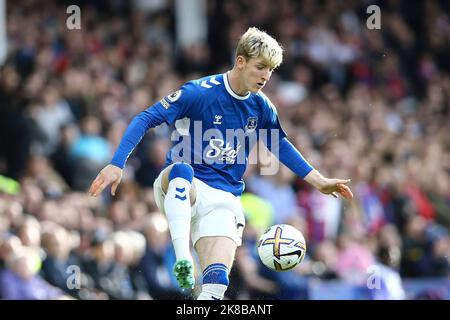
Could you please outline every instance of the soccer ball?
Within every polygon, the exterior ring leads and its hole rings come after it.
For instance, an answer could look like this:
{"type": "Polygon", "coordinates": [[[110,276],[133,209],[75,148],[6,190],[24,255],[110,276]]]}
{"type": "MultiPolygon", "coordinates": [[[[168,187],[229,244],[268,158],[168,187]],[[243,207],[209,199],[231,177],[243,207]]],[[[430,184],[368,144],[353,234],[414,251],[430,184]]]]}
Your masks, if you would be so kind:
{"type": "Polygon", "coordinates": [[[295,228],[286,224],[278,224],[270,227],[259,239],[257,246],[259,256],[264,265],[275,271],[285,271],[290,270],[302,262],[306,253],[306,244],[303,234],[295,228]]]}

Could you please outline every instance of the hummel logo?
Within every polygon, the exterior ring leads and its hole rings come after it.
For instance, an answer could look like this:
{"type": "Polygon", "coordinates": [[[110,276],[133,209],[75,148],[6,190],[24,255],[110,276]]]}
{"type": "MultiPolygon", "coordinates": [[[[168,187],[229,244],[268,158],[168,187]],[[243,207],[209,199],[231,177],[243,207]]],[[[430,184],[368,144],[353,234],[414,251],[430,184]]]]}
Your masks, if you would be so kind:
{"type": "Polygon", "coordinates": [[[183,201],[187,199],[187,196],[186,195],[182,196],[181,196],[177,194],[176,193],[175,198],[182,200],[180,201],[183,201]]]}
{"type": "Polygon", "coordinates": [[[186,189],[185,187],[181,188],[176,187],[176,192],[182,193],[181,194],[177,194],[176,193],[175,198],[182,200],[180,201],[183,201],[187,199],[187,196],[182,194],[184,193],[186,189]]]}
{"type": "Polygon", "coordinates": [[[215,115],[215,119],[213,123],[214,124],[222,124],[222,116],[220,115],[215,115]]]}

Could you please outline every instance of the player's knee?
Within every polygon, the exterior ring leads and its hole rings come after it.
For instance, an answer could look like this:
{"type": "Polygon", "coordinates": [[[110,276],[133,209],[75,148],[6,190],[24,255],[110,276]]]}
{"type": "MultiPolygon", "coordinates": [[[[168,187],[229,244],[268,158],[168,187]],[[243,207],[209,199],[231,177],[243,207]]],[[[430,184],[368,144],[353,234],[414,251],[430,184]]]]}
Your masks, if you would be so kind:
{"type": "Polygon", "coordinates": [[[181,162],[179,163],[175,163],[172,167],[168,177],[169,182],[170,181],[176,178],[182,178],[190,182],[192,182],[194,174],[193,168],[188,164],[186,163],[181,162]]]}

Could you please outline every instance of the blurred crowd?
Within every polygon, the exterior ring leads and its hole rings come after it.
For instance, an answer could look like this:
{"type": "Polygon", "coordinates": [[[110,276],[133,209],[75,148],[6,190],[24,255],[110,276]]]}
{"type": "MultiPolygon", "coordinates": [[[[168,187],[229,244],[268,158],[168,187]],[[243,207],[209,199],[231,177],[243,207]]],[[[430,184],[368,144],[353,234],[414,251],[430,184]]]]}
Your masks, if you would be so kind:
{"type": "Polygon", "coordinates": [[[194,297],[179,290],[170,270],[175,260],[165,217],[157,210],[151,186],[165,163],[165,153],[170,147],[171,128],[163,125],[149,131],[128,161],[122,182],[114,199],[106,192],[99,198],[88,197],[86,190],[101,168],[109,162],[129,121],[136,115],[189,80],[231,69],[236,41],[249,26],[257,26],[277,38],[284,48],[284,61],[264,90],[277,108],[284,130],[309,162],[325,175],[352,179],[350,185],[356,197],[352,203],[322,195],[281,165],[276,175],[260,175],[262,164],[250,165],[245,175],[246,191],[242,198],[247,219],[243,246],[238,249],[226,297],[232,299],[309,299],[311,280],[340,280],[366,289],[360,296],[372,299],[397,299],[442,298],[439,292],[424,291],[420,296],[409,296],[402,287],[403,279],[450,278],[450,26],[448,1],[377,1],[249,0],[207,1],[208,42],[182,47],[176,46],[174,0],[80,1],[82,30],[66,29],[68,1],[48,1],[18,0],[7,3],[8,57],[0,69],[0,299],[189,299],[194,297]],[[291,272],[275,273],[262,266],[255,251],[256,238],[273,223],[288,223],[303,231],[309,250],[304,262],[291,272]],[[381,29],[368,30],[366,8],[373,3],[381,7],[381,29]],[[369,290],[371,278],[378,290],[369,290]]]}

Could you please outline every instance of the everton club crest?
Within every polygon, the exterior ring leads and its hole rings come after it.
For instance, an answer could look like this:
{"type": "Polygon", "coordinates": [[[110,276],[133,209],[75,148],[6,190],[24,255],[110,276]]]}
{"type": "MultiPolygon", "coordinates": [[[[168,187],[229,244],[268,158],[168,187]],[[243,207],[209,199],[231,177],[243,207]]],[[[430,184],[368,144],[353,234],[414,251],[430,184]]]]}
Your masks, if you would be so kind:
{"type": "Polygon", "coordinates": [[[247,132],[251,132],[255,130],[257,126],[257,117],[249,117],[247,121],[247,123],[245,127],[245,131],[247,132]]]}

